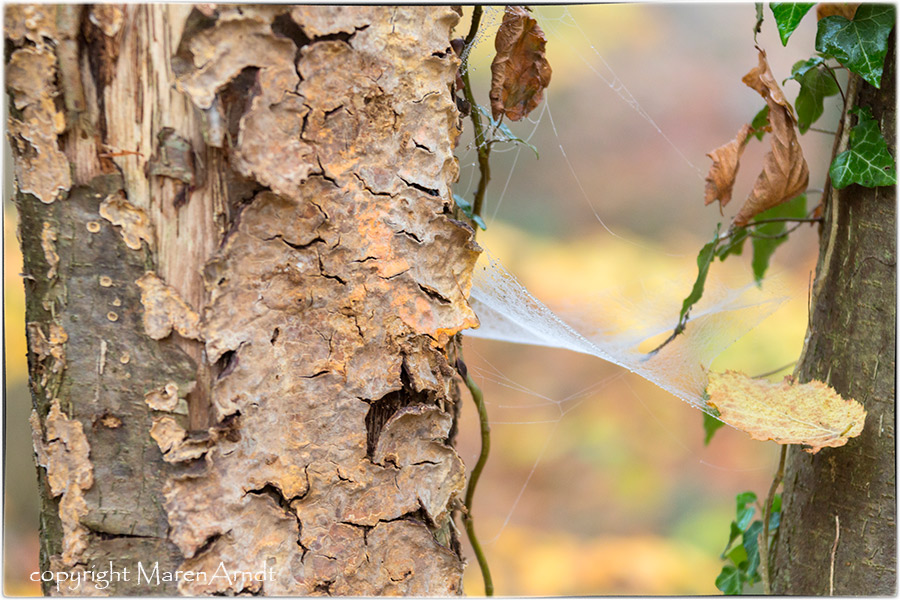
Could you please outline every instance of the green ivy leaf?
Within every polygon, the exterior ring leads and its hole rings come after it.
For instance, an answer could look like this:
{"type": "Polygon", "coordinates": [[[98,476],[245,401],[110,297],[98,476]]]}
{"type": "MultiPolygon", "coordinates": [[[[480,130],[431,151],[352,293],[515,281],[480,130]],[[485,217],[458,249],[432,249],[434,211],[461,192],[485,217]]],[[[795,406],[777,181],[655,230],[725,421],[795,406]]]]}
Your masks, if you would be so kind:
{"type": "Polygon", "coordinates": [[[730,524],[730,531],[729,540],[727,544],[720,557],[724,559],[729,554],[729,550],[736,539],[741,536],[743,532],[741,528],[733,521],[730,524]]]}
{"type": "Polygon", "coordinates": [[[739,510],[737,516],[736,525],[742,532],[745,531],[752,519],[757,509],[753,506],[749,506],[739,510]]]}
{"type": "Polygon", "coordinates": [[[741,570],[743,570],[747,563],[748,558],[747,553],[742,544],[733,548],[725,557],[741,570]]]}
{"type": "Polygon", "coordinates": [[[738,494],[736,497],[736,504],[738,512],[742,511],[747,505],[751,503],[756,502],[757,496],[753,491],[749,491],[738,494]]]}
{"type": "Polygon", "coordinates": [[[746,566],[745,571],[748,582],[752,584],[758,576],[757,570],[760,562],[758,538],[759,534],[763,529],[763,522],[758,520],[752,523],[744,533],[742,545],[746,552],[748,564],[746,566]]]}
{"type": "Polygon", "coordinates": [[[731,241],[717,249],[717,255],[722,262],[730,255],[741,255],[743,250],[744,243],[748,237],[749,231],[744,227],[740,227],[735,229],[732,235],[731,241]]]}
{"type": "Polygon", "coordinates": [[[769,531],[771,535],[777,528],[780,524],[781,511],[782,499],[780,494],[776,494],[773,498],[769,522],[769,531]]]}
{"type": "Polygon", "coordinates": [[[835,188],[841,189],[853,183],[868,187],[890,186],[897,183],[895,162],[889,151],[885,140],[881,133],[877,122],[867,107],[856,107],[850,112],[857,114],[859,119],[858,124],[852,128],[849,137],[849,149],[843,152],[836,157],[830,168],[831,183],[835,188]]]}
{"type": "Polygon", "coordinates": [[[727,565],[723,567],[721,572],[715,581],[716,587],[726,595],[737,595],[741,593],[743,587],[743,583],[740,572],[735,566],[727,565]]]}
{"type": "Polygon", "coordinates": [[[780,518],[781,514],[780,512],[772,511],[770,514],[769,524],[769,528],[770,534],[776,530],[780,524],[780,518]]]}
{"type": "Polygon", "coordinates": [[[752,135],[761,141],[766,132],[766,128],[768,124],[769,107],[767,105],[755,115],[750,125],[753,130],[752,135]]]}
{"type": "Polygon", "coordinates": [[[809,10],[813,7],[815,3],[774,3],[773,1],[770,5],[783,46],[786,46],[789,38],[809,10]]]}
{"type": "Polygon", "coordinates": [[[683,302],[679,320],[681,324],[690,309],[702,296],[709,268],[715,256],[715,251],[719,236],[720,224],[717,225],[713,240],[702,247],[697,257],[698,275],[696,279],[691,292],[683,302]]]}
{"type": "Polygon", "coordinates": [[[704,412],[703,415],[703,425],[705,433],[704,441],[704,445],[709,445],[710,441],[717,430],[724,426],[724,423],[716,418],[704,412]]]}
{"type": "Polygon", "coordinates": [[[794,106],[798,117],[798,127],[801,134],[805,133],[814,122],[820,118],[824,111],[824,98],[838,94],[840,90],[837,83],[824,65],[824,59],[819,56],[815,56],[806,61],[800,61],[794,64],[791,76],[784,80],[795,79],[801,86],[794,106]]]}
{"type": "Polygon", "coordinates": [[[835,58],[842,64],[859,75],[876,88],[880,88],[883,68],[887,51],[887,40],[895,21],[895,10],[892,4],[863,3],[858,8],[852,21],[838,15],[829,16],[819,21],[816,39],[816,49],[835,58]]]}
{"type": "Polygon", "coordinates": [[[457,194],[453,194],[454,201],[464,214],[469,218],[479,227],[483,230],[486,230],[486,225],[481,216],[473,213],[473,206],[468,200],[457,194]]]}
{"type": "MultiPolygon", "coordinates": [[[[752,243],[753,250],[752,267],[757,286],[761,286],[762,280],[769,265],[771,257],[777,248],[787,240],[785,233],[787,224],[783,222],[761,224],[754,228],[752,243]]],[[[776,218],[802,218],[806,216],[806,194],[801,194],[788,202],[774,207],[756,216],[753,221],[760,221],[776,218]]]]}

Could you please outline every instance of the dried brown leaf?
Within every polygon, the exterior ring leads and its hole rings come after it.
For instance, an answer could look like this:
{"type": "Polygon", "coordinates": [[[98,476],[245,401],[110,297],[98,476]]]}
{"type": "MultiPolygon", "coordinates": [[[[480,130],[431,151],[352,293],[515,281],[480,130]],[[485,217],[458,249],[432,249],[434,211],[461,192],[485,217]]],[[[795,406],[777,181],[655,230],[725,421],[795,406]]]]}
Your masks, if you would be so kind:
{"type": "Polygon", "coordinates": [[[705,204],[708,205],[717,199],[722,207],[728,204],[731,198],[735,181],[739,167],[740,158],[746,146],[746,142],[752,131],[750,125],[744,124],[734,139],[707,154],[713,161],[706,179],[705,204]]]}
{"type": "Polygon", "coordinates": [[[824,447],[838,447],[846,444],[849,438],[858,436],[863,430],[866,412],[862,405],[853,399],[845,400],[831,387],[819,380],[802,384],[794,383],[789,376],[779,383],[756,379],[735,371],[727,371],[723,373],[711,373],[707,390],[709,397],[708,404],[719,411],[721,420],[761,441],[772,440],[780,444],[804,444],[808,452],[815,453],[824,447]]]}
{"type": "Polygon", "coordinates": [[[550,81],[552,71],[545,54],[546,38],[536,21],[525,8],[516,6],[507,6],[504,18],[496,34],[495,43],[496,54],[491,66],[492,78],[490,96],[493,119],[498,120],[502,115],[515,122],[527,116],[540,103],[544,90],[550,81]]]}
{"type": "Polygon", "coordinates": [[[744,76],[743,82],[758,92],[765,100],[769,107],[768,121],[771,128],[770,143],[770,150],[765,157],[763,169],[756,181],[753,189],[734,220],[734,226],[744,226],[756,215],[793,198],[806,189],[809,177],[808,167],[799,143],[795,117],[791,108],[770,69],[764,51],[759,48],[759,65],[744,76]]]}
{"type": "Polygon", "coordinates": [[[860,3],[819,3],[816,7],[816,11],[817,21],[830,16],[838,15],[850,20],[854,18],[856,11],[860,3]]]}

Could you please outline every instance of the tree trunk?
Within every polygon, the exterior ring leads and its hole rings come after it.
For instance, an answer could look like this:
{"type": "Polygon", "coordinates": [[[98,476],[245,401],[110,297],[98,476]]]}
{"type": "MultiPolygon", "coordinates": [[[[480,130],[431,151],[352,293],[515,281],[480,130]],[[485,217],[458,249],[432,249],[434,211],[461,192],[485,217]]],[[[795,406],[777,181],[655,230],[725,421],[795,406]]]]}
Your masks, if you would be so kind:
{"type": "MultiPolygon", "coordinates": [[[[855,185],[841,190],[831,189],[825,209],[820,251],[806,343],[797,371],[801,382],[816,379],[828,382],[841,394],[864,403],[868,413],[864,432],[845,446],[810,455],[790,446],[785,469],[782,522],[775,545],[773,591],[778,594],[821,595],[893,595],[896,591],[895,374],[896,345],[896,190],[892,187],[867,188],[855,185]]],[[[892,33],[880,91],[853,75],[850,88],[858,86],[857,106],[870,107],[895,157],[896,137],[894,37],[892,33]]],[[[849,124],[845,117],[844,132],[849,124]]]]}
{"type": "Polygon", "coordinates": [[[450,515],[464,486],[464,468],[450,441],[458,397],[450,358],[455,334],[477,322],[466,301],[478,251],[471,228],[453,219],[450,187],[459,170],[452,154],[460,124],[451,91],[458,63],[448,41],[459,14],[446,7],[189,6],[171,5],[11,5],[6,8],[7,82],[25,270],[34,438],[42,498],[41,569],[69,573],[76,581],[59,583],[59,593],[166,594],[391,594],[446,595],[461,593],[462,560],[450,515]]]}

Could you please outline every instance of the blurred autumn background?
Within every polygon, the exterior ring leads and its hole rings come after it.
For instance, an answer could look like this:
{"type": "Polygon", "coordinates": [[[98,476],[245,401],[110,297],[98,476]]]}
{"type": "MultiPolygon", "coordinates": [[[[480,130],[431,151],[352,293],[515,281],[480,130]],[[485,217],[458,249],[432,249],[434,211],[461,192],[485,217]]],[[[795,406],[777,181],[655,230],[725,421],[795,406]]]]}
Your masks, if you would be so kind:
{"type": "MultiPolygon", "coordinates": [[[[715,206],[703,207],[703,177],[710,161],[704,155],[729,139],[765,105],[758,94],[741,83],[741,77],[758,62],[753,42],[754,5],[634,4],[536,8],[535,13],[548,38],[547,55],[554,71],[545,103],[511,130],[537,147],[539,160],[528,147],[495,147],[484,215],[488,228],[477,239],[537,296],[550,304],[578,305],[581,299],[607,289],[639,286],[643,278],[686,280],[685,295],[696,272],[696,254],[720,222],[730,219],[752,186],[767,145],[751,140],[735,190],[736,199],[723,218],[715,206]]],[[[474,500],[477,526],[500,595],[657,595],[713,594],[737,494],[748,489],[764,496],[776,468],[777,447],[725,427],[704,447],[701,413],[644,380],[595,358],[562,351],[466,338],[465,361],[484,391],[492,422],[492,453],[474,500]]],[[[4,169],[4,290],[6,370],[5,594],[38,596],[40,588],[27,577],[38,568],[38,503],[30,437],[22,278],[7,151],[4,169]]],[[[791,298],[776,313],[721,356],[713,366],[740,369],[752,375],[784,367],[799,356],[807,321],[807,292],[817,253],[814,229],[803,226],[776,253],[770,268],[791,298]]],[[[813,53],[816,20],[804,20],[785,49],[780,45],[769,8],[759,40],[779,81],[790,75],[791,65],[813,53]]],[[[503,7],[486,7],[480,40],[470,59],[475,100],[487,106],[494,35],[503,7]]],[[[809,164],[811,188],[822,187],[832,138],[812,130],[800,139],[809,164]]],[[[458,446],[466,465],[474,465],[480,446],[475,410],[465,391],[458,446]]],[[[456,192],[471,200],[478,176],[468,119],[457,153],[462,171],[456,192]]],[[[743,283],[752,282],[749,255],[714,264],[712,270],[743,283]]],[[[477,596],[483,589],[479,570],[467,546],[466,591],[477,596]]],[[[840,99],[828,98],[822,128],[837,121],[840,99]]],[[[796,100],[797,84],[783,85],[789,101],[796,100]]],[[[470,11],[467,7],[457,35],[467,32],[470,11]]]]}

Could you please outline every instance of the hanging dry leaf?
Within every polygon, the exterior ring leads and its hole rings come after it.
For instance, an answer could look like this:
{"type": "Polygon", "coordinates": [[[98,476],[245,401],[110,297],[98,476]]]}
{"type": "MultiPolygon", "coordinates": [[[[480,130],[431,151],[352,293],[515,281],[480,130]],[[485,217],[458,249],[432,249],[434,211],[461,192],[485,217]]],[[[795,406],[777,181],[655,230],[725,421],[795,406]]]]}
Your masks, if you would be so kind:
{"type": "Polygon", "coordinates": [[[860,3],[819,3],[816,7],[816,11],[817,21],[830,16],[838,15],[850,20],[854,18],[856,11],[860,3]]]}
{"type": "Polygon", "coordinates": [[[824,447],[839,447],[862,432],[867,412],[860,403],[854,400],[845,400],[827,384],[816,380],[802,384],[794,383],[789,376],[777,383],[752,378],[740,372],[727,371],[723,373],[710,373],[707,390],[708,404],[718,410],[720,419],[736,428],[749,433],[752,438],[763,441],[772,440],[780,444],[805,444],[808,452],[815,453],[824,447]]]}
{"type": "Polygon", "coordinates": [[[706,155],[712,159],[713,163],[706,178],[705,202],[706,206],[718,199],[721,208],[727,205],[731,198],[739,166],[739,160],[746,146],[746,142],[752,131],[750,124],[744,124],[734,139],[710,152],[706,155]]]}
{"type": "Polygon", "coordinates": [[[531,17],[525,8],[517,6],[508,6],[505,11],[504,18],[496,34],[495,43],[496,54],[491,65],[492,78],[490,95],[492,114],[495,121],[504,116],[513,121],[520,120],[529,114],[540,102],[551,77],[551,68],[545,54],[546,37],[535,19],[531,17]]]}
{"type": "Polygon", "coordinates": [[[764,99],[769,107],[768,121],[771,128],[770,143],[770,150],[765,157],[763,170],[759,175],[752,191],[734,220],[734,226],[744,226],[756,215],[793,198],[805,190],[808,183],[809,171],[799,143],[795,117],[792,109],[769,68],[765,51],[759,49],[759,64],[742,78],[744,83],[758,92],[764,99]]]}

